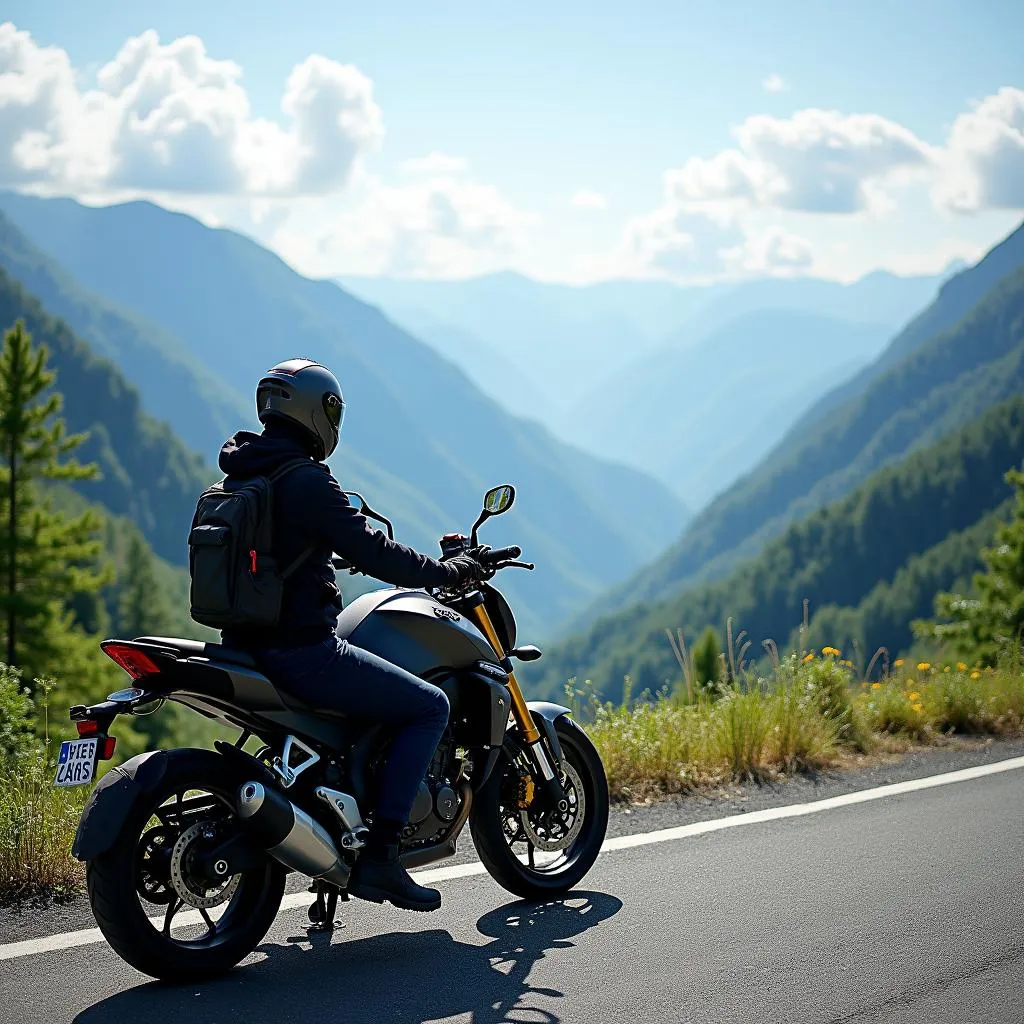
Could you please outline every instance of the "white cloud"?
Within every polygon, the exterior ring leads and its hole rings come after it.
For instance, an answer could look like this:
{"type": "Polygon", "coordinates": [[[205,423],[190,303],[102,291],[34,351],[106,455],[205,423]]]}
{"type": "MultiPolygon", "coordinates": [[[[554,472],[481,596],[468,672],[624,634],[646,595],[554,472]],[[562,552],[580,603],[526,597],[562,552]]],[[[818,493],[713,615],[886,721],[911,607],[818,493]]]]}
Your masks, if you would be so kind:
{"type": "Polygon", "coordinates": [[[926,170],[934,160],[933,150],[902,125],[876,114],[843,114],[834,110],[805,109],[783,119],[761,114],[748,118],[733,131],[739,147],[722,151],[711,158],[692,157],[679,169],[668,172],[668,180],[677,200],[684,203],[736,201],[754,207],[841,214],[880,209],[886,205],[885,186],[912,172],[926,170]]]}
{"type": "Polygon", "coordinates": [[[783,91],[787,88],[787,84],[783,78],[777,73],[771,73],[762,80],[761,85],[766,92],[773,93],[778,93],[783,91]]]}
{"type": "Polygon", "coordinates": [[[1024,88],[1005,87],[976,104],[972,110],[957,117],[952,126],[942,160],[942,174],[935,188],[935,198],[939,204],[961,212],[973,213],[983,209],[1024,209],[1024,88]]]}
{"type": "Polygon", "coordinates": [[[541,222],[539,215],[517,208],[494,187],[474,180],[470,175],[439,174],[398,186],[367,178],[351,206],[326,217],[319,207],[309,210],[309,216],[295,215],[271,237],[272,245],[304,273],[315,275],[357,274],[436,277],[462,277],[484,273],[510,265],[525,248],[541,222]]]}
{"type": "Polygon", "coordinates": [[[570,205],[575,208],[588,209],[606,209],[608,204],[607,197],[598,192],[591,190],[584,189],[576,192],[570,197],[570,205]]]}
{"type": "Polygon", "coordinates": [[[467,165],[464,159],[434,151],[424,157],[412,158],[403,161],[400,167],[403,172],[410,174],[424,174],[428,175],[447,174],[456,174],[466,170],[467,165]]]}
{"type": "Polygon", "coordinates": [[[361,155],[377,146],[383,134],[381,113],[372,96],[372,82],[356,68],[313,55],[292,69],[280,102],[286,125],[253,116],[238,64],[209,57],[201,39],[189,35],[163,45],[153,30],[127,40],[115,57],[98,71],[93,88],[82,89],[66,52],[56,47],[39,47],[28,33],[7,22],[0,26],[0,185],[34,184],[80,192],[125,189],[201,194],[296,195],[322,194],[345,187],[361,155]]]}

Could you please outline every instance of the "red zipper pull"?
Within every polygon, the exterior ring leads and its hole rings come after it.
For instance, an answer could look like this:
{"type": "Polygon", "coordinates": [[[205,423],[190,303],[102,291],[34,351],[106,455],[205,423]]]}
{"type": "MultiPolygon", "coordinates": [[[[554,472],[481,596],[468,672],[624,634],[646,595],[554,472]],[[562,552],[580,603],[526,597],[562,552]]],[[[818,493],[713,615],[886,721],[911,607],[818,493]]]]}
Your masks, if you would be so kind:
{"type": "Polygon", "coordinates": [[[257,572],[257,553],[255,549],[249,551],[250,561],[250,571],[253,576],[255,576],[257,572]]]}

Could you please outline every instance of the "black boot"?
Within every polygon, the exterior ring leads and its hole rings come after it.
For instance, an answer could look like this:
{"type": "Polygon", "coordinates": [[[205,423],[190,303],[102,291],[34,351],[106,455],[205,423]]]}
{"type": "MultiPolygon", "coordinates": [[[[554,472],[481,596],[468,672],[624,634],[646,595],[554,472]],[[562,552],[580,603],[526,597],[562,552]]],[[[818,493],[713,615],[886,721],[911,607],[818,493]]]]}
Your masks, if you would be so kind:
{"type": "Polygon", "coordinates": [[[389,902],[398,908],[416,911],[432,911],[440,908],[441,896],[437,890],[418,885],[410,876],[399,860],[399,847],[397,843],[382,845],[373,842],[372,838],[355,864],[348,886],[348,892],[356,897],[378,903],[389,902]]]}

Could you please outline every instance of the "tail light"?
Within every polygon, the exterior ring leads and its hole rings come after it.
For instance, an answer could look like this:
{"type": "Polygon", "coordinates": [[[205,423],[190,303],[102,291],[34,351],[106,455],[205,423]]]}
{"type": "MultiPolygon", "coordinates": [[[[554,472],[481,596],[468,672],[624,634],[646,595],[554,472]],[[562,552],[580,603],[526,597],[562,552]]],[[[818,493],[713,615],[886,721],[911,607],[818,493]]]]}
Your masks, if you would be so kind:
{"type": "Polygon", "coordinates": [[[98,760],[105,761],[113,759],[116,746],[116,737],[108,736],[101,739],[98,745],[98,752],[97,756],[98,760]]]}
{"type": "Polygon", "coordinates": [[[87,738],[96,736],[100,733],[99,724],[96,720],[89,719],[76,722],[77,731],[79,736],[87,738]]]}
{"type": "Polygon", "coordinates": [[[132,679],[136,680],[148,675],[154,675],[160,673],[160,667],[144,652],[130,645],[116,642],[103,642],[101,648],[105,654],[129,674],[132,679]]]}

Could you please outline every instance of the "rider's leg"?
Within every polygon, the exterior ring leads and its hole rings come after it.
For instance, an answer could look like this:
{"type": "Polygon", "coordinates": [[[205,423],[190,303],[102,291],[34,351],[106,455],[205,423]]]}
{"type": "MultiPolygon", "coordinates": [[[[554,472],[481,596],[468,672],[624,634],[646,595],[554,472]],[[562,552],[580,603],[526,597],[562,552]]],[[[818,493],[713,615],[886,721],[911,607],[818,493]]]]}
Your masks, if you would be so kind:
{"type": "Polygon", "coordinates": [[[358,863],[350,885],[351,893],[380,901],[385,898],[408,909],[434,909],[441,903],[438,891],[416,885],[398,861],[398,843],[416,794],[447,723],[449,708],[447,697],[440,689],[373,654],[351,646],[333,636],[319,644],[301,648],[254,651],[258,664],[280,687],[311,704],[391,726],[397,731],[380,780],[379,796],[369,842],[358,863]]]}

